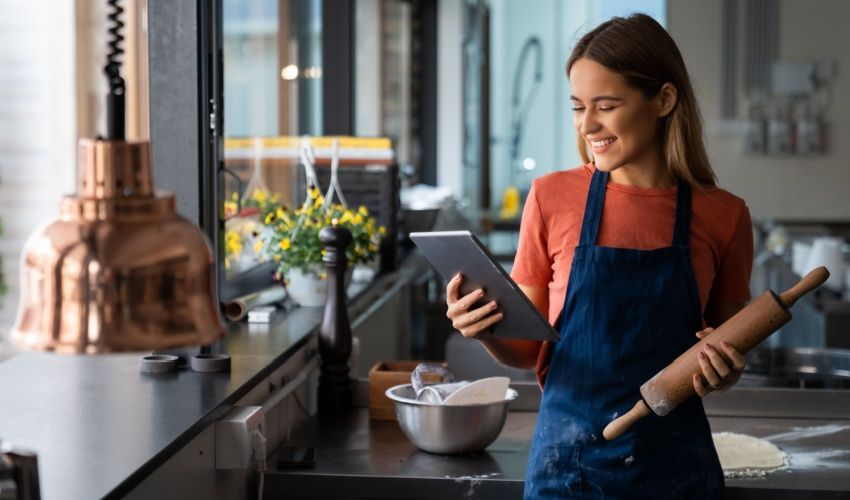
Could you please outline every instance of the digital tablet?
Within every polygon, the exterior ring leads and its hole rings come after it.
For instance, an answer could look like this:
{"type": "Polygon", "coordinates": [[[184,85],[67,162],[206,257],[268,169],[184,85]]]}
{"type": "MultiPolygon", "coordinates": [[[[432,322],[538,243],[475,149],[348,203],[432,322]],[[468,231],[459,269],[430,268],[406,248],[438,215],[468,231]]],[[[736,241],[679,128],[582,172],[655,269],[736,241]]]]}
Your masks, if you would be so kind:
{"type": "Polygon", "coordinates": [[[473,308],[495,300],[504,317],[491,328],[493,335],[504,338],[547,341],[558,340],[559,335],[493,257],[485,246],[470,231],[443,231],[439,232],[414,232],[408,236],[448,283],[458,272],[464,277],[460,290],[461,297],[479,288],[484,289],[484,297],[473,308]]]}

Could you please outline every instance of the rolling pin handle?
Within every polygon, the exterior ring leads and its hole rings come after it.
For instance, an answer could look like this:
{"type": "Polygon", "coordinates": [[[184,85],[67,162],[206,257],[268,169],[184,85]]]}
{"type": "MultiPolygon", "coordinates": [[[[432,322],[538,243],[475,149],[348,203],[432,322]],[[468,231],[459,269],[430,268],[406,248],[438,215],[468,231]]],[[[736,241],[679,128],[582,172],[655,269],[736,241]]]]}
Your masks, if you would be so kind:
{"type": "Polygon", "coordinates": [[[779,298],[786,308],[790,308],[800,297],[823,284],[828,278],[830,274],[826,267],[820,266],[810,272],[791,288],[780,294],[779,298]]]}
{"type": "Polygon", "coordinates": [[[651,411],[642,398],[637,402],[633,408],[623,415],[608,424],[603,431],[603,435],[606,440],[610,441],[620,436],[634,424],[638,420],[649,415],[651,411]]]}

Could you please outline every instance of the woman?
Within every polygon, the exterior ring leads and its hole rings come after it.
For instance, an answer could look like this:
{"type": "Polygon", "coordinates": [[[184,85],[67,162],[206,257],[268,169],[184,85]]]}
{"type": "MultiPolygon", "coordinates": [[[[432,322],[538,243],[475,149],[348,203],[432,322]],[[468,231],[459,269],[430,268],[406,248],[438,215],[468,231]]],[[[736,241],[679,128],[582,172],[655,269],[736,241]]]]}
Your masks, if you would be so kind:
{"type": "MultiPolygon", "coordinates": [[[[717,187],[702,140],[701,120],[685,65],[673,40],[659,24],[645,14],[608,20],[580,40],[567,63],[579,150],[586,164],[576,169],[552,173],[534,181],[524,209],[513,277],[541,313],[547,314],[561,335],[557,343],[496,339],[485,331],[503,316],[495,303],[469,309],[483,295],[480,290],[459,298],[460,275],[447,286],[448,317],[463,335],[478,339],[498,361],[511,366],[536,369],[543,393],[526,476],[526,498],[722,498],[723,477],[700,398],[691,398],[665,417],[645,417],[617,440],[606,442],[600,432],[611,420],[629,410],[639,397],[639,386],[696,342],[743,307],[749,296],[749,279],[753,253],[750,215],[743,200],[717,187]]],[[[701,373],[692,374],[694,387],[699,396],[734,385],[744,367],[744,357],[729,344],[707,345],[700,354],[701,373]]]]}

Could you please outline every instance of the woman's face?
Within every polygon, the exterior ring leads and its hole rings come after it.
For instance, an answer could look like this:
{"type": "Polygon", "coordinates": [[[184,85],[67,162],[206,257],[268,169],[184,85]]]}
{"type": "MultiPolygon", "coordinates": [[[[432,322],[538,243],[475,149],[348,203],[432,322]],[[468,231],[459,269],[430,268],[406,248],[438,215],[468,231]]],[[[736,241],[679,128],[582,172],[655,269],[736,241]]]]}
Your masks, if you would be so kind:
{"type": "Polygon", "coordinates": [[[623,76],[590,59],[581,58],[574,63],[569,74],[572,91],[571,99],[574,111],[574,126],[592,152],[597,170],[611,172],[623,166],[655,168],[660,167],[660,148],[658,144],[658,131],[659,117],[666,114],[660,97],[647,98],[639,91],[629,86],[623,76]]]}

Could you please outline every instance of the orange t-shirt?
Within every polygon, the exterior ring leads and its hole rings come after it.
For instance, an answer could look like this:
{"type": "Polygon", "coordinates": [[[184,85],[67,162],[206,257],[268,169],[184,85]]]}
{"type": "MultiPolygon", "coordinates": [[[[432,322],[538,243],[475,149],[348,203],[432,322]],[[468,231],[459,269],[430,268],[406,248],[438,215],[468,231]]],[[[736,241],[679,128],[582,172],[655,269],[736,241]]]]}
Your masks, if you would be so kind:
{"type": "MultiPolygon", "coordinates": [[[[589,164],[572,170],[554,172],[534,180],[523,210],[518,249],[511,275],[518,284],[549,288],[548,320],[554,324],[563,307],[574,251],[579,241],[585,206],[594,166],[589,164]]],[[[720,188],[702,189],[693,188],[690,236],[691,257],[703,313],[707,303],[741,303],[750,300],[749,283],[753,259],[753,236],[749,210],[742,199],[720,188]]],[[[601,246],[649,250],[672,245],[675,216],[677,188],[640,188],[615,184],[609,181],[596,245],[601,246]]],[[[547,371],[551,344],[543,343],[536,370],[539,377],[547,371]]]]}

